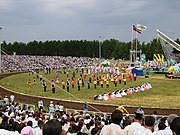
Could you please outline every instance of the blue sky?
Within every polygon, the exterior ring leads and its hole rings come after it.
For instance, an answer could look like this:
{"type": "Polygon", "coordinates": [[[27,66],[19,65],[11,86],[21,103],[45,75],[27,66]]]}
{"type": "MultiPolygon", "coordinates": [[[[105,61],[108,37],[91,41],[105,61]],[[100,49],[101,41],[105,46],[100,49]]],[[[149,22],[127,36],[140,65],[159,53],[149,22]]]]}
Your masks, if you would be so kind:
{"type": "Polygon", "coordinates": [[[147,26],[147,28],[140,36],[138,33],[138,38],[141,42],[143,41],[148,42],[153,39],[157,37],[156,29],[159,29],[171,37],[175,39],[180,37],[180,0],[172,0],[174,1],[166,0],[0,0],[0,26],[4,28],[0,32],[0,41],[12,42],[16,41],[21,42],[27,42],[35,40],[41,41],[52,40],[98,40],[98,37],[101,36],[101,40],[111,39],[112,38],[117,39],[121,41],[130,41],[132,36],[131,25],[138,23],[147,26]]]}

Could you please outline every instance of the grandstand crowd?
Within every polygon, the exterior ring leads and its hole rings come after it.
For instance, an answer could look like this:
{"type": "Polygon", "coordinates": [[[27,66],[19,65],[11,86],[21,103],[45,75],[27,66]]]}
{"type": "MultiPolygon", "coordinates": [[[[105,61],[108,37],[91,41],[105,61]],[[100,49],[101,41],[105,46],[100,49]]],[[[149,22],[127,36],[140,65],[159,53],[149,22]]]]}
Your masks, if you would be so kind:
{"type": "Polygon", "coordinates": [[[86,110],[78,112],[68,112],[64,111],[64,108],[62,104],[58,102],[56,103],[50,102],[48,110],[45,110],[44,107],[43,100],[40,98],[37,104],[38,108],[36,111],[33,107],[15,102],[15,98],[12,94],[10,97],[4,96],[6,97],[1,97],[0,114],[0,134],[3,135],[180,135],[180,117],[175,114],[171,114],[165,117],[163,116],[158,116],[156,111],[152,115],[148,115],[140,108],[136,109],[133,115],[123,114],[123,110],[117,108],[116,110],[112,110],[112,113],[109,115],[101,114],[103,115],[98,115],[94,113],[88,112],[88,108],[85,108],[86,110]]]}
{"type": "Polygon", "coordinates": [[[95,58],[85,57],[74,57],[68,56],[70,57],[54,56],[39,56],[21,55],[2,55],[2,72],[8,72],[25,71],[31,71],[36,69],[43,70],[47,68],[56,69],[67,67],[71,68],[74,67],[81,67],[91,65],[95,60],[95,58]]]}
{"type": "MultiPolygon", "coordinates": [[[[47,68],[54,69],[58,69],[66,67],[68,68],[81,67],[86,67],[90,65],[92,65],[98,61],[98,62],[100,61],[96,59],[98,58],[82,57],[75,57],[67,56],[69,57],[55,56],[41,56],[23,55],[2,55],[2,65],[1,63],[2,68],[2,72],[7,72],[26,71],[31,71],[36,69],[43,70],[47,68]]],[[[163,66],[164,65],[159,65],[158,63],[154,62],[147,62],[145,66],[147,69],[152,68],[155,70],[157,70],[163,67],[163,66]]],[[[102,62],[107,60],[101,59],[99,60],[102,62]]],[[[166,66],[168,66],[166,63],[165,67],[166,66]]],[[[129,64],[128,62],[127,64],[129,64]]]]}

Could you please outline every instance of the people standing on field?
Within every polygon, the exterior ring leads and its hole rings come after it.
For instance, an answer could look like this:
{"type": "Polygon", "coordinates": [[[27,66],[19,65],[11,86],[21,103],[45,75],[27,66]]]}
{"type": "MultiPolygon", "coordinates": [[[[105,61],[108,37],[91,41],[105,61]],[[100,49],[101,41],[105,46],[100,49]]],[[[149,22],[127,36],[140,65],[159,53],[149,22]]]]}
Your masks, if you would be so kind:
{"type": "Polygon", "coordinates": [[[63,89],[65,89],[65,81],[63,79],[61,83],[63,89]]]}
{"type": "Polygon", "coordinates": [[[55,84],[53,79],[52,78],[51,83],[52,93],[55,93],[55,84]]]}
{"type": "Polygon", "coordinates": [[[78,91],[80,91],[80,84],[79,79],[77,83],[78,87],[78,91]]]}
{"type": "Polygon", "coordinates": [[[97,81],[95,79],[93,83],[94,83],[94,87],[96,90],[97,82],[97,81]]]}
{"type": "Polygon", "coordinates": [[[72,88],[74,88],[75,82],[73,78],[71,81],[72,88]]]}
{"type": "Polygon", "coordinates": [[[88,80],[88,89],[90,89],[90,82],[88,80]]]}
{"type": "Polygon", "coordinates": [[[32,85],[30,78],[27,82],[27,84],[29,88],[33,86],[32,85]]]}
{"type": "Polygon", "coordinates": [[[43,87],[44,92],[46,92],[47,87],[45,83],[42,85],[43,87]]]}
{"type": "Polygon", "coordinates": [[[100,81],[101,87],[102,89],[103,87],[103,80],[100,81]]]}
{"type": "Polygon", "coordinates": [[[136,81],[137,76],[135,72],[133,76],[134,77],[134,81],[136,81]]]}
{"type": "Polygon", "coordinates": [[[124,85],[126,85],[126,78],[123,79],[124,85]]]}
{"type": "Polygon", "coordinates": [[[69,78],[66,83],[67,91],[68,92],[69,92],[70,84],[69,78]]]}
{"type": "Polygon", "coordinates": [[[109,82],[110,81],[106,80],[106,87],[109,88],[109,82]]]}

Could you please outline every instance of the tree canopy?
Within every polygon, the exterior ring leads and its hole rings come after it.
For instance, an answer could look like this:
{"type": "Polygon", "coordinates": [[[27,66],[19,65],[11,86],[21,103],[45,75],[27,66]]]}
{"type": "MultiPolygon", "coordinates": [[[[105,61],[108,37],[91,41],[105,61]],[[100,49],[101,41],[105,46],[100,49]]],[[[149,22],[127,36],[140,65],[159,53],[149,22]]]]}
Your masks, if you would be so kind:
{"type": "MultiPolygon", "coordinates": [[[[6,43],[6,41],[5,40],[2,44],[2,50],[8,54],[13,54],[14,51],[18,55],[30,55],[49,56],[62,56],[67,57],[65,56],[86,57],[99,57],[99,44],[101,47],[101,54],[102,58],[106,58],[107,59],[111,58],[129,60],[131,45],[133,45],[134,50],[135,48],[135,38],[133,42],[122,42],[118,40],[114,39],[108,39],[110,40],[105,40],[100,42],[97,40],[90,41],[86,40],[68,40],[62,41],[58,40],[46,41],[31,41],[27,43],[18,42],[10,43],[6,43]]],[[[148,43],[142,42],[144,43],[139,43],[141,42],[137,40],[137,46],[138,50],[142,49],[142,53],[146,55],[146,58],[152,60],[154,54],[163,54],[163,51],[159,40],[158,39],[154,39],[148,43]]],[[[176,42],[180,42],[179,38],[178,40],[177,38],[176,42]]]]}

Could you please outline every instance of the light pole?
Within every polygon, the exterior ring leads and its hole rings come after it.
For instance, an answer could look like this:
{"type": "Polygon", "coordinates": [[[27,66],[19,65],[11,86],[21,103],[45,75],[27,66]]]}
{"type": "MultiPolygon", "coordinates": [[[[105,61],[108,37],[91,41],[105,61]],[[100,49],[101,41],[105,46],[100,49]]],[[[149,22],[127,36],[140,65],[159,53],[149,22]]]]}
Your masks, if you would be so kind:
{"type": "Polygon", "coordinates": [[[101,57],[101,43],[100,45],[101,36],[99,36],[99,60],[101,57]]]}

